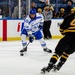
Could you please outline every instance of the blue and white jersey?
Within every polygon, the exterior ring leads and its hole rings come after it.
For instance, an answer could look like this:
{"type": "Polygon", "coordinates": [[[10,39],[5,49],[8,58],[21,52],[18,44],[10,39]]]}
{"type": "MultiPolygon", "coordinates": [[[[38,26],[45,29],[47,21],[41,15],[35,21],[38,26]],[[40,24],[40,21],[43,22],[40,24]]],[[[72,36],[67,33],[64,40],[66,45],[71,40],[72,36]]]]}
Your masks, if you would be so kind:
{"type": "Polygon", "coordinates": [[[43,25],[44,19],[42,14],[36,13],[36,15],[35,19],[31,19],[29,16],[29,15],[25,18],[24,23],[24,27],[28,34],[31,34],[37,32],[39,29],[39,25],[43,25]]]}

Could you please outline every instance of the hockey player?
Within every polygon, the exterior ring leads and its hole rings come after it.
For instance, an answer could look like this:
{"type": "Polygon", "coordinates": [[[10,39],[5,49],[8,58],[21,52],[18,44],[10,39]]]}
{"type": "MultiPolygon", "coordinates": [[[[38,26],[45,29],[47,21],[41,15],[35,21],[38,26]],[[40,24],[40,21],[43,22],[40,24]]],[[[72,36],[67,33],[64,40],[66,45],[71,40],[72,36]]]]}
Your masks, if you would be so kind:
{"type": "Polygon", "coordinates": [[[30,14],[25,18],[24,23],[24,27],[21,33],[21,36],[23,48],[20,52],[24,52],[27,51],[27,46],[26,37],[29,37],[29,42],[32,43],[34,39],[34,36],[37,41],[38,39],[40,43],[43,48],[44,51],[49,52],[51,53],[52,51],[51,50],[47,48],[46,44],[42,36],[41,29],[43,28],[43,24],[44,20],[42,15],[35,12],[37,11],[33,8],[30,10],[30,14]]]}
{"type": "Polygon", "coordinates": [[[75,11],[74,13],[69,15],[65,17],[63,22],[60,27],[60,31],[62,35],[66,35],[61,39],[60,40],[57,45],[55,49],[55,51],[50,60],[47,67],[45,67],[42,69],[40,70],[44,73],[46,72],[50,72],[51,69],[55,70],[53,71],[61,70],[59,69],[63,66],[67,59],[70,55],[71,54],[75,52],[75,11]],[[57,65],[56,63],[60,57],[60,59],[59,61],[57,65]]]}

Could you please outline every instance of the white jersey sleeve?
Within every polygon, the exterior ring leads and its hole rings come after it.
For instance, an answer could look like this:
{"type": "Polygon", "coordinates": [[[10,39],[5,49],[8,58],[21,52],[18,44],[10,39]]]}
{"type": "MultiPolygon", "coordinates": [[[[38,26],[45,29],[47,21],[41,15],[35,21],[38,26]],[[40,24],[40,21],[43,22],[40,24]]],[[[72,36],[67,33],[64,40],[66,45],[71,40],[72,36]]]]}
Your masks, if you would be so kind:
{"type": "Polygon", "coordinates": [[[30,20],[29,16],[27,16],[24,21],[24,27],[28,34],[32,34],[31,29],[31,25],[29,24],[30,20]]]}
{"type": "Polygon", "coordinates": [[[40,14],[41,18],[40,25],[43,26],[44,20],[44,18],[42,14],[40,14]]]}

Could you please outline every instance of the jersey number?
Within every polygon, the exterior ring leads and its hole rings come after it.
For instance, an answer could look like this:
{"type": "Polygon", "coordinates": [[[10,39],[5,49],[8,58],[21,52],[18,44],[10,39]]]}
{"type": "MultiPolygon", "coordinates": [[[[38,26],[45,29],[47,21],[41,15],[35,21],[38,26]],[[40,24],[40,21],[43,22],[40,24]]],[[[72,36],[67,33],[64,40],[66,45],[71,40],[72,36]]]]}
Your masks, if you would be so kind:
{"type": "Polygon", "coordinates": [[[75,19],[73,19],[70,24],[71,26],[75,26],[75,19]]]}

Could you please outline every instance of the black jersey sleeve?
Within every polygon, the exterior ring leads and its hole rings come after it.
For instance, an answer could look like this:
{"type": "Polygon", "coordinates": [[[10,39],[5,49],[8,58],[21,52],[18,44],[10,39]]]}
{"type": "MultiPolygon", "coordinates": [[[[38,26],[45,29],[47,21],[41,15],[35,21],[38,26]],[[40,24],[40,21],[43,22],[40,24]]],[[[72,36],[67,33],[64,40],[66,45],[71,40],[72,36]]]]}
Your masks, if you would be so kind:
{"type": "Polygon", "coordinates": [[[69,19],[70,21],[70,15],[67,15],[64,19],[62,24],[60,25],[60,29],[67,29],[69,27],[70,23],[69,19]]]}

